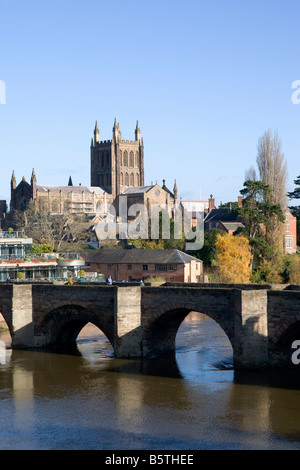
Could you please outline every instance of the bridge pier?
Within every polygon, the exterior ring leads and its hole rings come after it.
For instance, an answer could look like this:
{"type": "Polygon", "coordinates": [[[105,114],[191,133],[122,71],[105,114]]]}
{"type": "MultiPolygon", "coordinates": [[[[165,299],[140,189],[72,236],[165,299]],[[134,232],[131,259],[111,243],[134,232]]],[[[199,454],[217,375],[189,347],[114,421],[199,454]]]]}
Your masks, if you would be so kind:
{"type": "Polygon", "coordinates": [[[234,295],[235,311],[233,356],[234,368],[239,369],[244,369],[251,368],[255,369],[267,366],[269,362],[268,345],[268,303],[267,290],[236,290],[234,295]]]}
{"type": "Polygon", "coordinates": [[[134,287],[115,287],[114,314],[114,323],[115,327],[114,342],[114,352],[116,356],[120,358],[141,357],[143,356],[142,349],[142,338],[141,315],[141,287],[138,286],[134,287]]]}
{"type": "Polygon", "coordinates": [[[32,285],[22,285],[14,284],[12,292],[12,348],[15,349],[30,348],[35,346],[34,337],[33,308],[32,289],[32,285]]]}

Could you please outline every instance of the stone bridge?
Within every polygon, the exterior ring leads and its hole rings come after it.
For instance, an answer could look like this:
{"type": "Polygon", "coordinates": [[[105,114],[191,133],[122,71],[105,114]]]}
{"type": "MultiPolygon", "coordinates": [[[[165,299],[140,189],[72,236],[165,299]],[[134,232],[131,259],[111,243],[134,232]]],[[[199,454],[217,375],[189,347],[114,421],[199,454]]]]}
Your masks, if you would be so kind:
{"type": "Polygon", "coordinates": [[[166,285],[158,287],[144,287],[128,285],[107,286],[100,284],[63,286],[51,284],[14,284],[0,284],[0,310],[10,330],[13,349],[46,348],[59,347],[76,344],[76,338],[83,327],[90,322],[97,326],[106,336],[112,345],[116,357],[125,358],[149,358],[175,350],[175,339],[177,331],[185,317],[192,311],[204,313],[218,323],[228,337],[232,346],[234,368],[258,368],[268,366],[282,367],[288,365],[292,365],[291,358],[293,351],[291,347],[294,340],[300,339],[300,288],[290,286],[284,290],[272,290],[270,286],[234,285],[166,285]]]}

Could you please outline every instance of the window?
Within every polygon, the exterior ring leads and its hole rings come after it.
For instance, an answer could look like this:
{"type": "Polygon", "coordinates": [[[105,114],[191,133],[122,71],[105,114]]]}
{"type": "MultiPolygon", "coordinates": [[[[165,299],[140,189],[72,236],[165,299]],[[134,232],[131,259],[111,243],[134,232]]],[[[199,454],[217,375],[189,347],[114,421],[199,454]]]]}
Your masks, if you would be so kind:
{"type": "Polygon", "coordinates": [[[293,248],[293,237],[291,236],[287,237],[286,236],[285,243],[286,248],[293,248]]]}
{"type": "Polygon", "coordinates": [[[285,215],[286,222],[287,221],[289,221],[289,213],[288,211],[285,215]]]}
{"type": "Polygon", "coordinates": [[[289,224],[286,224],[286,232],[288,233],[290,230],[290,228],[289,224]]]}
{"type": "Polygon", "coordinates": [[[126,166],[127,168],[128,164],[128,155],[127,151],[124,151],[123,158],[123,166],[126,166]]]}
{"type": "Polygon", "coordinates": [[[148,265],[143,265],[143,271],[148,271],[148,265]]]}
{"type": "Polygon", "coordinates": [[[130,264],[127,265],[128,270],[131,270],[132,269],[132,265],[130,264]]]}
{"type": "Polygon", "coordinates": [[[130,167],[134,167],[134,154],[131,150],[130,155],[130,159],[129,157],[130,163],[130,167]]]}
{"type": "Polygon", "coordinates": [[[177,270],[177,265],[155,265],[155,271],[172,271],[177,270]]]}

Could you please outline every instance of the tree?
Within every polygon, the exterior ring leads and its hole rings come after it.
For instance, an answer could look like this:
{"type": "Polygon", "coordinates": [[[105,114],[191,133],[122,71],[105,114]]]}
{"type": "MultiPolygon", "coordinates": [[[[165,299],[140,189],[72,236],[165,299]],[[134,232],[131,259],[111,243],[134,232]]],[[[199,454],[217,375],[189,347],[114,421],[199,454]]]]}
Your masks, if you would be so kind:
{"type": "Polygon", "coordinates": [[[259,171],[259,178],[261,181],[269,186],[271,192],[268,196],[268,199],[271,194],[271,201],[275,204],[279,204],[284,211],[287,206],[286,186],[287,172],[287,166],[285,161],[285,157],[282,151],[282,146],[277,132],[272,134],[271,130],[267,130],[259,139],[258,144],[257,163],[259,171]]]}
{"type": "Polygon", "coordinates": [[[202,260],[206,267],[212,267],[213,264],[217,257],[217,252],[216,243],[217,235],[223,236],[227,232],[217,229],[212,229],[204,234],[204,244],[201,250],[191,253],[196,257],[202,260]]]}
{"type": "Polygon", "coordinates": [[[250,277],[250,268],[251,254],[249,242],[247,238],[243,236],[234,236],[226,234],[223,236],[217,234],[216,242],[218,267],[221,277],[224,282],[235,283],[245,283],[249,281],[250,277]]]}
{"type": "MultiPolygon", "coordinates": [[[[294,185],[295,183],[296,187],[293,192],[288,192],[288,195],[289,199],[293,200],[294,199],[300,199],[300,175],[294,180],[294,185]]],[[[289,208],[294,216],[298,218],[300,218],[300,205],[298,206],[293,206],[289,207],[289,208]]]]}
{"type": "Polygon", "coordinates": [[[16,230],[24,230],[27,236],[33,239],[33,243],[38,244],[44,244],[51,245],[54,251],[70,251],[80,249],[86,242],[91,240],[93,235],[89,230],[90,226],[84,215],[63,214],[57,215],[50,214],[40,200],[37,204],[32,201],[30,201],[25,211],[15,211],[13,212],[11,221],[16,230]]]}
{"type": "Polygon", "coordinates": [[[250,181],[255,181],[257,180],[257,176],[256,171],[254,167],[255,166],[251,166],[248,170],[245,171],[245,181],[252,180],[250,181]]]}
{"type": "Polygon", "coordinates": [[[244,196],[243,199],[242,207],[237,209],[237,211],[244,224],[244,228],[238,229],[237,234],[243,233],[248,238],[250,245],[252,254],[251,269],[259,269],[264,260],[271,261],[277,266],[282,260],[282,249],[277,249],[277,245],[272,242],[272,238],[269,235],[273,228],[278,222],[283,223],[284,217],[281,205],[272,203],[271,191],[268,184],[260,181],[249,181],[244,182],[244,188],[239,192],[244,196]]]}
{"type": "Polygon", "coordinates": [[[176,224],[173,218],[169,216],[167,212],[164,213],[166,223],[167,223],[170,229],[169,238],[162,238],[165,236],[163,232],[163,216],[162,212],[159,213],[158,228],[158,238],[152,238],[151,225],[151,218],[149,218],[148,223],[148,239],[140,239],[142,238],[128,240],[131,244],[137,246],[142,249],[171,249],[184,250],[186,240],[184,236],[184,229],[183,224],[176,224]]]}
{"type": "MultiPolygon", "coordinates": [[[[300,205],[296,206],[290,206],[289,208],[293,216],[297,218],[297,235],[298,235],[297,239],[297,243],[299,246],[300,242],[300,205]]],[[[296,199],[300,199],[300,175],[293,181],[296,186],[293,192],[288,192],[288,196],[290,200],[296,199]]]]}

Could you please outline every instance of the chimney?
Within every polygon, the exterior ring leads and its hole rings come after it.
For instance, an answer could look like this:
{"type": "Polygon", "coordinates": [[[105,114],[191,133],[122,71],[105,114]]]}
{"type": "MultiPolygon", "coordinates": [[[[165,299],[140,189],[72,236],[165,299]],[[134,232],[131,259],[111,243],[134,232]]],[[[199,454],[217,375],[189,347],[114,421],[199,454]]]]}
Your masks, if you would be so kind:
{"type": "Polygon", "coordinates": [[[239,208],[242,207],[243,196],[238,196],[238,206],[239,208]]]}
{"type": "Polygon", "coordinates": [[[210,197],[208,201],[209,203],[209,210],[208,208],[209,214],[214,208],[215,210],[215,201],[212,194],[211,196],[210,194],[210,197]]]}

